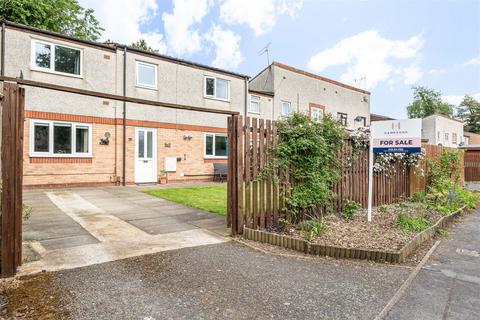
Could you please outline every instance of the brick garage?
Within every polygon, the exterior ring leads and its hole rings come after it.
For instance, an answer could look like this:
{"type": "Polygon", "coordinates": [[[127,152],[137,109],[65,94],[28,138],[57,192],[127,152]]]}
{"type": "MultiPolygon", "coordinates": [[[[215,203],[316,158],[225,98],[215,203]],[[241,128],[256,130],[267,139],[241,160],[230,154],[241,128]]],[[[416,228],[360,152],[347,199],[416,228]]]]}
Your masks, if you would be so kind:
{"type": "MultiPolygon", "coordinates": [[[[123,150],[123,127],[120,119],[91,117],[41,112],[27,111],[26,115],[24,153],[24,186],[29,187],[36,187],[90,185],[110,185],[120,180],[122,174],[123,150]],[[58,158],[54,157],[30,157],[30,123],[32,119],[45,120],[68,121],[92,124],[92,157],[79,158],[75,157],[58,158]],[[111,134],[109,145],[100,145],[100,139],[104,137],[107,131],[111,134]]],[[[157,128],[157,175],[164,169],[164,157],[176,157],[180,159],[177,163],[177,171],[168,174],[169,182],[177,182],[197,180],[211,180],[213,172],[213,162],[227,162],[223,159],[206,159],[204,155],[205,133],[226,133],[226,129],[198,126],[170,124],[147,121],[127,120],[126,140],[126,182],[130,184],[134,183],[135,157],[135,127],[157,128]]]]}

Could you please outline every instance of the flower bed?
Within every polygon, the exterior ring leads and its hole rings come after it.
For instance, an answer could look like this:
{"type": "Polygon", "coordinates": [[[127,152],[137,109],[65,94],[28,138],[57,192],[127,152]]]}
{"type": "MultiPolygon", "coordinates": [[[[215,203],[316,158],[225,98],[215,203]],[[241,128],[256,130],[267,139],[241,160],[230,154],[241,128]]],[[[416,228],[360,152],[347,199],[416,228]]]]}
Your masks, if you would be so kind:
{"type": "Polygon", "coordinates": [[[372,223],[368,223],[364,213],[360,212],[351,220],[330,216],[324,218],[325,232],[321,235],[315,236],[309,240],[305,239],[304,231],[294,229],[274,230],[256,230],[245,228],[244,233],[244,238],[251,240],[259,241],[310,254],[340,258],[363,259],[382,262],[401,263],[417,248],[425,241],[433,237],[438,230],[444,227],[463,211],[464,207],[447,216],[415,204],[397,204],[380,209],[376,209],[374,213],[372,223]],[[428,226],[418,231],[406,228],[399,221],[400,214],[414,219],[421,217],[431,222],[428,226]]]}

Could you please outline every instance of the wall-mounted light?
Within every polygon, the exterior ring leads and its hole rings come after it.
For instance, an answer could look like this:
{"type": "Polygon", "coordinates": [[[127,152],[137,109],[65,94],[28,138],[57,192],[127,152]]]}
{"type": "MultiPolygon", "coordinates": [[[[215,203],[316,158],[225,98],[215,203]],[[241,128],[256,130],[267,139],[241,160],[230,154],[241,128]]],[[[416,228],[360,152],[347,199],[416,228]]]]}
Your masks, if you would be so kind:
{"type": "Polygon", "coordinates": [[[363,96],[361,102],[368,102],[368,98],[365,96],[363,96]]]}
{"type": "Polygon", "coordinates": [[[184,140],[190,140],[194,137],[190,134],[185,134],[183,137],[184,140]]]}
{"type": "Polygon", "coordinates": [[[109,145],[109,139],[111,136],[112,135],[108,132],[105,132],[104,137],[100,139],[100,145],[109,145]]]}

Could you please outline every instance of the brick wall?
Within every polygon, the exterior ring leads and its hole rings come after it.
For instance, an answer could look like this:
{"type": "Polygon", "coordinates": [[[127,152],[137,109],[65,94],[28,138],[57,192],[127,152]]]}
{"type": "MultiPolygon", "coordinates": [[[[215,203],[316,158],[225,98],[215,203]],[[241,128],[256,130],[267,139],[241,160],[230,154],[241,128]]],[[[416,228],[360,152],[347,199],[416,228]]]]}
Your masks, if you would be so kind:
{"type": "MultiPolygon", "coordinates": [[[[92,127],[92,144],[93,158],[46,158],[30,157],[29,152],[30,141],[29,136],[30,118],[26,118],[25,129],[24,158],[24,185],[28,187],[38,186],[71,185],[95,185],[112,184],[117,180],[114,178],[122,175],[123,130],[121,125],[109,124],[104,123],[116,123],[113,121],[93,120],[92,127]],[[99,141],[107,131],[111,134],[109,145],[99,145],[99,141]]],[[[168,174],[169,182],[176,182],[196,180],[211,180],[213,172],[213,162],[226,162],[226,160],[204,159],[204,133],[213,131],[218,132],[227,131],[219,127],[214,130],[207,128],[191,126],[186,130],[166,128],[153,124],[157,131],[157,172],[159,176],[163,169],[165,157],[178,157],[182,160],[177,162],[177,172],[168,174]],[[191,135],[193,139],[184,139],[184,135],[191,135]]],[[[134,183],[135,157],[135,126],[127,125],[126,138],[126,183],[134,183]]],[[[77,117],[71,119],[63,114],[60,120],[84,122],[77,117]]],[[[55,120],[56,116],[52,114],[45,114],[42,118],[55,120]]],[[[152,122],[146,124],[152,127],[152,122]]],[[[143,123],[134,123],[140,126],[143,123]]],[[[92,121],[91,118],[84,121],[92,121]]],[[[37,113],[35,119],[39,118],[37,113]]]]}

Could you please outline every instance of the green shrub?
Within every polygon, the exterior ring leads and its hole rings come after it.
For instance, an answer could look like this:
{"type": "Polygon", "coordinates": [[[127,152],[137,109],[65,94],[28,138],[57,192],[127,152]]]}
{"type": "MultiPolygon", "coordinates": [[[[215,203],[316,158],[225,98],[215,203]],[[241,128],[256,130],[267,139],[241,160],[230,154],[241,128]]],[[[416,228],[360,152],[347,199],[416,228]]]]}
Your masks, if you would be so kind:
{"type": "Polygon", "coordinates": [[[427,179],[427,192],[414,195],[413,199],[424,202],[433,209],[448,214],[456,211],[465,205],[469,208],[475,208],[479,200],[477,195],[461,186],[461,159],[459,151],[452,151],[443,149],[439,157],[432,160],[427,161],[428,174],[427,179]]]}
{"type": "Polygon", "coordinates": [[[398,216],[397,221],[397,225],[405,232],[413,231],[416,232],[420,232],[430,227],[432,224],[427,218],[423,217],[415,217],[409,216],[401,212],[398,216]]]}
{"type": "Polygon", "coordinates": [[[388,206],[384,204],[385,205],[381,205],[379,208],[379,211],[382,213],[386,213],[388,209],[388,206]]]}
{"type": "Polygon", "coordinates": [[[304,216],[316,215],[320,208],[329,207],[334,196],[331,185],[339,179],[339,169],[341,164],[338,160],[338,152],[346,135],[346,130],[334,119],[330,116],[325,116],[320,123],[312,121],[308,115],[297,113],[277,123],[278,141],[276,147],[271,150],[273,160],[264,168],[271,171],[277,168],[284,174],[274,175],[281,180],[286,180],[285,171],[289,169],[289,189],[285,190],[289,195],[286,199],[288,212],[293,215],[292,221],[299,222],[304,216]]]}
{"type": "Polygon", "coordinates": [[[346,199],[343,211],[343,217],[348,220],[352,218],[361,206],[359,203],[346,199]]]}
{"type": "Polygon", "coordinates": [[[323,222],[322,218],[318,217],[301,221],[299,225],[300,229],[304,232],[305,239],[308,241],[312,241],[313,235],[319,236],[322,235],[325,231],[325,226],[323,222]]]}

